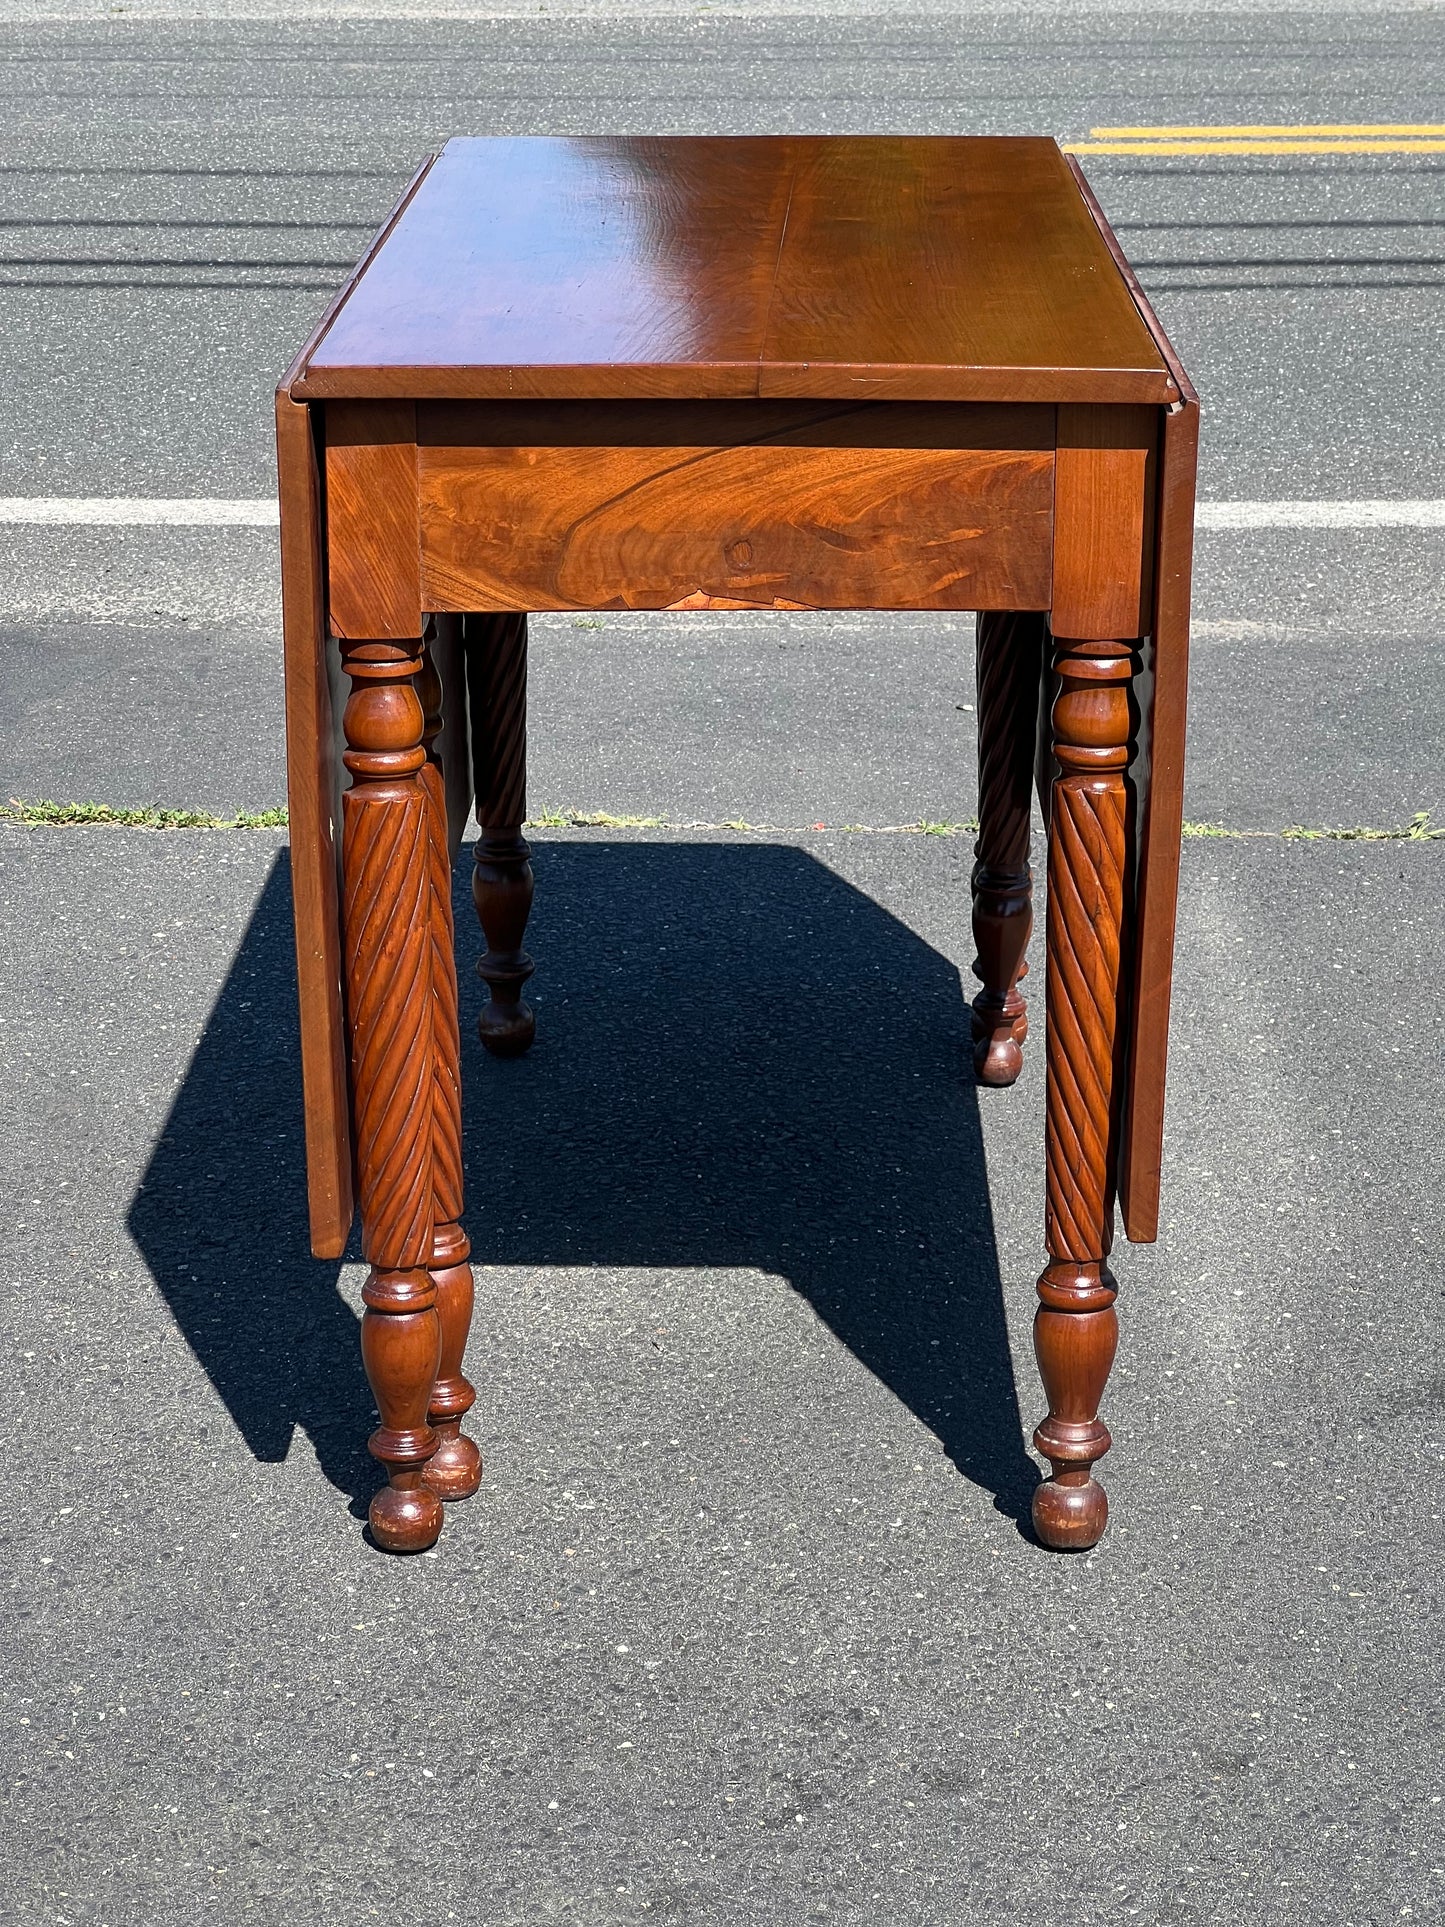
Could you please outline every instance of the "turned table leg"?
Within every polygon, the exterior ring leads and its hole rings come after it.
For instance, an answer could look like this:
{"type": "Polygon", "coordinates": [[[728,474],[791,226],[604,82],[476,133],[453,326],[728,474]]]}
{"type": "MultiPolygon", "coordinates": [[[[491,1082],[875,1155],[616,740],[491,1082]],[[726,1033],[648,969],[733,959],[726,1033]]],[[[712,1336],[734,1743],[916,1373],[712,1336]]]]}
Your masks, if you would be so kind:
{"type": "Polygon", "coordinates": [[[992,1086],[1012,1085],[1022,1068],[1022,1046],[1028,1031],[1026,1005],[1017,985],[1027,971],[1026,952],[1032,928],[1032,879],[1029,865],[1030,815],[1046,617],[1031,612],[984,612],[977,618],[978,832],[972,876],[973,932],[977,954],[972,968],[984,987],[973,1001],[974,1064],[979,1081],[992,1086]]]}
{"type": "Polygon", "coordinates": [[[520,992],[535,968],[523,945],[534,890],[529,846],[522,834],[526,811],[527,617],[523,614],[467,615],[464,629],[477,817],[480,828],[473,878],[473,896],[487,948],[476,969],[491,993],[477,1024],[482,1044],[497,1057],[518,1057],[531,1048],[536,1018],[520,992]]]}
{"type": "Polygon", "coordinates": [[[1120,1018],[1130,812],[1125,776],[1129,755],[1132,643],[1054,639],[1054,665],[1059,687],[1052,715],[1053,753],[1058,772],[1052,788],[1049,831],[1047,935],[1047,1265],[1039,1281],[1034,1346],[1050,1410],[1033,1437],[1036,1447],[1050,1462],[1053,1474],[1034,1492],[1033,1521],[1040,1539],[1058,1549],[1086,1548],[1098,1542],[1108,1518],[1107,1497],[1091,1472],[1112,1441],[1097,1413],[1117,1342],[1116,1287],[1107,1263],[1113,1237],[1115,1164],[1124,1031],[1120,1018]]]}
{"type": "Polygon", "coordinates": [[[422,1477],[438,1441],[426,1418],[440,1358],[441,1334],[434,1275],[433,1030],[431,811],[424,783],[423,713],[412,680],[420,666],[417,643],[348,640],[342,647],[352,690],[344,712],[345,762],[353,781],[343,800],[344,942],[356,1133],[355,1146],[364,1253],[372,1268],[363,1290],[362,1352],[381,1423],[368,1444],[390,1481],[372,1499],[369,1516],[374,1538],[388,1551],[417,1552],[433,1544],[442,1528],[442,1506],[422,1477]]]}
{"type": "Polygon", "coordinates": [[[461,1422],[474,1403],[477,1393],[461,1369],[473,1312],[474,1290],[469,1241],[460,1223],[463,1205],[461,1066],[446,776],[435,750],[442,728],[442,684],[429,646],[415,684],[423,709],[427,766],[420,772],[429,806],[430,924],[432,950],[434,1240],[429,1266],[436,1291],[441,1335],[440,1364],[427,1415],[439,1442],[425,1469],[425,1484],[445,1500],[461,1500],[477,1492],[483,1463],[477,1445],[461,1431],[461,1422]]]}

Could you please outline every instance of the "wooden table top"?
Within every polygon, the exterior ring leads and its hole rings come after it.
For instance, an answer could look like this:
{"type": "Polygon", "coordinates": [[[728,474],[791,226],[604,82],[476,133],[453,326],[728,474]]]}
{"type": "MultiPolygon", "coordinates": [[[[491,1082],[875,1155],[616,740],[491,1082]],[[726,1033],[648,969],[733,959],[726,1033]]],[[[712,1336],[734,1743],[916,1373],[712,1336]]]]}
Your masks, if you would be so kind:
{"type": "Polygon", "coordinates": [[[421,174],[321,327],[289,387],[297,398],[845,397],[849,399],[1173,403],[1180,393],[1056,143],[1046,138],[844,136],[455,138],[421,174]]]}

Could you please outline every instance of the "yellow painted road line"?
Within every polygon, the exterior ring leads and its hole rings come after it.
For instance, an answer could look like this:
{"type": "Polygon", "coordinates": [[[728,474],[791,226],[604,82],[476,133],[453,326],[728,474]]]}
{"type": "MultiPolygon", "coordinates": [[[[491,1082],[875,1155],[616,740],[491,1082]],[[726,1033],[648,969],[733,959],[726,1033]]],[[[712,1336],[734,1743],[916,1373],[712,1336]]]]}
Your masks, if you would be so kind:
{"type": "Polygon", "coordinates": [[[1445,138],[1387,140],[1312,140],[1308,139],[1184,141],[1154,140],[1132,142],[1086,141],[1064,144],[1063,151],[1071,154],[1157,157],[1266,156],[1288,154],[1316,156],[1411,154],[1445,152],[1445,138]]]}
{"type": "Polygon", "coordinates": [[[1166,126],[1144,127],[1093,127],[1089,137],[1096,140],[1261,138],[1270,137],[1344,136],[1365,137],[1434,136],[1445,137],[1445,123],[1431,124],[1345,124],[1166,126]]]}
{"type": "Polygon", "coordinates": [[[1088,140],[1071,144],[1064,150],[1071,153],[1168,157],[1187,157],[1196,155],[1265,156],[1282,153],[1321,156],[1341,153],[1370,155],[1445,152],[1445,123],[1341,123],[1285,125],[1164,125],[1153,127],[1093,127],[1088,140]]]}

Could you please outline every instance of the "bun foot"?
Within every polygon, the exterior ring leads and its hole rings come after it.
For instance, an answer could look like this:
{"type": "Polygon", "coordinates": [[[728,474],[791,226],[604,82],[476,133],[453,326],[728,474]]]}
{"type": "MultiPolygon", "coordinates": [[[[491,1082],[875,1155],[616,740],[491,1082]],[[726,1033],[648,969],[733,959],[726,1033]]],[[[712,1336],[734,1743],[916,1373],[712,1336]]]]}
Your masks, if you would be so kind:
{"type": "Polygon", "coordinates": [[[516,1058],[525,1055],[534,1041],[536,1028],[535,1015],[527,1003],[520,1001],[510,1006],[491,1002],[483,1008],[478,1021],[478,1034],[481,1042],[491,1055],[500,1058],[516,1058]]]}
{"type": "Polygon", "coordinates": [[[1103,1535],[1108,1519],[1108,1499],[1103,1487],[1090,1477],[1081,1482],[1068,1484],[1056,1479],[1046,1480],[1035,1489],[1032,1504],[1032,1519],[1035,1532],[1044,1545],[1059,1551],[1088,1550],[1097,1544],[1103,1535]]]}
{"type": "Polygon", "coordinates": [[[1011,1086],[1020,1075],[1023,1064],[1023,1055],[1019,1041],[1011,1034],[1005,1033],[975,1040],[973,1054],[974,1069],[978,1081],[987,1086],[1001,1088],[1011,1086]]]}
{"type": "Polygon", "coordinates": [[[441,1499],[425,1486],[403,1487],[388,1484],[375,1494],[369,1508],[369,1525],[377,1544],[387,1552],[413,1554],[427,1550],[436,1542],[442,1529],[444,1515],[441,1499]]]}
{"type": "Polygon", "coordinates": [[[480,1487],[483,1465],[481,1453],[473,1440],[459,1432],[453,1436],[442,1436],[436,1451],[427,1463],[423,1476],[426,1487],[445,1502],[455,1502],[473,1496],[480,1487]]]}
{"type": "Polygon", "coordinates": [[[985,990],[974,1000],[972,1025],[974,1070],[979,1082],[992,1087],[1008,1087],[1018,1079],[1023,1065],[1022,1046],[1028,1035],[1028,1017],[1022,998],[1015,987],[1004,1002],[985,990]]]}

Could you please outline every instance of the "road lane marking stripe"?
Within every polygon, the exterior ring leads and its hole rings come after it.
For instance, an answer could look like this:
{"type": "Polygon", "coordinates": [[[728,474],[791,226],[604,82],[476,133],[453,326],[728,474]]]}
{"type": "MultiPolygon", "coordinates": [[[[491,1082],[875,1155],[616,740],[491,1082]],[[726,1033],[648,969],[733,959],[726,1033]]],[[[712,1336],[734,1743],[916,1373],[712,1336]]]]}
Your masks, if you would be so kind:
{"type": "Polygon", "coordinates": [[[1445,528],[1445,500],[1377,500],[1220,501],[1198,503],[1196,510],[1196,527],[1204,530],[1285,528],[1303,529],[1445,528]]]}
{"type": "Polygon", "coordinates": [[[279,518],[278,504],[272,499],[242,498],[0,498],[0,523],[13,525],[136,526],[202,527],[207,526],[277,526],[279,518]]]}
{"type": "Polygon", "coordinates": [[[1263,157],[1286,154],[1311,156],[1417,154],[1445,151],[1445,138],[1380,140],[1315,140],[1306,138],[1269,141],[1242,139],[1180,141],[1152,140],[1133,142],[1111,141],[1084,141],[1064,144],[1063,151],[1069,154],[1154,157],[1223,156],[1263,157]]]}
{"type": "Polygon", "coordinates": [[[1267,138],[1295,138],[1311,136],[1360,137],[1445,136],[1445,123],[1430,124],[1330,124],[1119,127],[1103,126],[1090,128],[1090,138],[1096,140],[1267,138]]]}
{"type": "MultiPolygon", "coordinates": [[[[277,502],[264,498],[0,498],[0,526],[133,527],[277,527],[279,519],[277,502]]],[[[1444,499],[1409,499],[1234,501],[1203,502],[1197,506],[1196,524],[1200,529],[1307,528],[1353,529],[1445,527],[1444,499]]]]}
{"type": "Polygon", "coordinates": [[[1260,156],[1282,153],[1323,156],[1339,153],[1375,155],[1445,151],[1445,123],[1355,124],[1243,125],[1177,125],[1149,127],[1093,126],[1089,140],[1072,144],[1064,150],[1073,153],[1184,158],[1194,154],[1260,156]]]}

